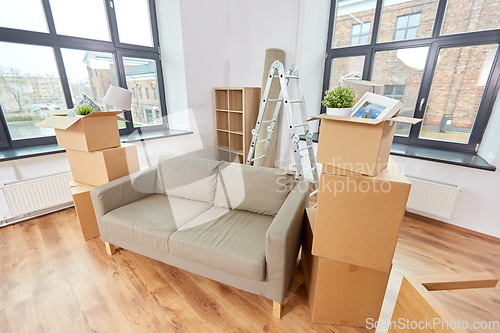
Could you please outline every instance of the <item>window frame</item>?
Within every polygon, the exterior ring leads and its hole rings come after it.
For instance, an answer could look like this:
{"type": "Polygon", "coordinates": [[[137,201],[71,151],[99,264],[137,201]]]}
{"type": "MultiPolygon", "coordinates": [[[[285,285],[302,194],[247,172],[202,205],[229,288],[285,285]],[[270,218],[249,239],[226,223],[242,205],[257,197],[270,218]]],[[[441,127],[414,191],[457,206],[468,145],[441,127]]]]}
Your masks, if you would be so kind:
{"type": "MultiPolygon", "coordinates": [[[[337,6],[337,0],[332,0],[331,5],[327,39],[323,85],[323,91],[328,90],[331,72],[331,62],[336,58],[342,57],[365,56],[365,60],[362,77],[363,80],[370,80],[374,64],[375,52],[420,47],[429,47],[428,58],[423,72],[413,118],[423,119],[427,105],[428,99],[440,49],[450,47],[457,47],[487,44],[497,44],[497,49],[479,107],[477,112],[475,121],[467,144],[461,143],[423,139],[419,137],[422,122],[411,126],[409,137],[395,136],[393,142],[415,146],[470,153],[476,153],[483,136],[491,114],[494,103],[500,87],[500,29],[494,29],[445,35],[440,34],[446,11],[447,0],[439,0],[431,36],[413,39],[382,42],[377,42],[383,6],[383,0],[378,0],[375,10],[371,40],[369,44],[363,45],[332,48],[337,6]],[[425,100],[420,110],[418,105],[425,96],[425,100]]],[[[326,113],[326,108],[322,105],[320,113],[326,113]]]]}
{"type": "MultiPolygon", "coordinates": [[[[113,0],[103,0],[105,7],[111,41],[96,40],[62,35],[57,35],[49,0],[41,0],[48,27],[48,33],[0,27],[0,42],[6,42],[49,47],[53,48],[55,59],[61,82],[64,98],[69,109],[74,108],[69,84],[66,74],[62,56],[61,49],[71,49],[111,53],[114,57],[118,85],[127,89],[124,67],[122,57],[134,57],[150,59],[154,60],[156,64],[159,104],[164,124],[140,127],[134,128],[130,110],[124,113],[126,127],[119,130],[120,135],[130,134],[137,130],[141,133],[150,130],[156,131],[168,129],[166,100],[160,50],[155,0],[148,0],[151,28],[154,47],[128,44],[120,42],[113,0]]],[[[16,140],[11,139],[4,113],[0,103],[0,150],[7,150],[41,145],[56,144],[55,136],[22,139],[16,140]]]]}

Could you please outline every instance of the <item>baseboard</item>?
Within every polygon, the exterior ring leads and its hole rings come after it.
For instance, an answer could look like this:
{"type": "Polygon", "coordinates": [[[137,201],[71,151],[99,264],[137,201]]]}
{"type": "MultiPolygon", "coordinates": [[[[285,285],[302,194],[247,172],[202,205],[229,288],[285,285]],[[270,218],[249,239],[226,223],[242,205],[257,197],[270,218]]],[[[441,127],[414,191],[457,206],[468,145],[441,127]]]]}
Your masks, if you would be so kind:
{"type": "Polygon", "coordinates": [[[472,230],[445,222],[417,214],[406,211],[405,216],[413,218],[429,223],[456,230],[472,235],[478,237],[487,239],[495,242],[500,243],[500,238],[472,230]]]}

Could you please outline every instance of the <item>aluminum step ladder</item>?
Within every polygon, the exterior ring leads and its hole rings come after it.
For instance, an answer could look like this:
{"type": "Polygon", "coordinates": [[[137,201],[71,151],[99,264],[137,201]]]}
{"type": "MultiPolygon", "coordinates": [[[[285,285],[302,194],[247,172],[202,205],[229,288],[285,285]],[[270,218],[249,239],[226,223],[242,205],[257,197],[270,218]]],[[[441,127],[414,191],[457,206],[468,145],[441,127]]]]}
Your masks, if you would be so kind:
{"type": "Polygon", "coordinates": [[[280,61],[276,60],[271,66],[263,95],[255,128],[252,131],[252,139],[246,163],[248,165],[257,160],[264,159],[276,125],[282,103],[283,103],[291,141],[297,175],[299,180],[305,180],[305,174],[312,173],[315,186],[314,191],[309,195],[312,196],[318,193],[319,183],[319,173],[318,173],[312,138],[314,134],[309,131],[309,127],[302,88],[300,83],[298,66],[292,64],[285,74],[284,66],[280,61]],[[281,89],[278,99],[268,99],[271,86],[274,79],[279,79],[281,89]],[[297,94],[301,98],[297,100],[291,100],[288,90],[288,86],[291,80],[297,80],[297,85],[298,89],[297,94]],[[263,121],[264,113],[268,102],[276,102],[276,106],[273,115],[272,119],[263,121]],[[298,104],[300,111],[300,124],[294,124],[293,109],[291,104],[298,104]],[[303,149],[299,147],[300,138],[296,131],[299,127],[303,129],[306,140],[306,145],[303,149]],[[306,170],[303,169],[301,156],[301,152],[306,152],[309,158],[310,168],[306,170]],[[264,147],[261,155],[254,157],[254,152],[256,144],[264,142],[264,147]],[[267,138],[258,141],[259,133],[263,125],[267,131],[267,138]]]}

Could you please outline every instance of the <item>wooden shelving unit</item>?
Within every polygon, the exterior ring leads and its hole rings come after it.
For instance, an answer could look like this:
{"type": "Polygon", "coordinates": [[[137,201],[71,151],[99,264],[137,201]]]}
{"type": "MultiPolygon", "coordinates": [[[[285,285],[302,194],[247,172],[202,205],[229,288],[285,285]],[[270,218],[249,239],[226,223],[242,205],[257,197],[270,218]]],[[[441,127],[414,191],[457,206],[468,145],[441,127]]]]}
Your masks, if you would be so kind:
{"type": "Polygon", "coordinates": [[[217,159],[234,162],[245,163],[252,138],[251,131],[255,126],[258,114],[260,103],[260,95],[261,88],[255,87],[243,87],[241,88],[214,88],[215,125],[216,133],[217,159]]]}

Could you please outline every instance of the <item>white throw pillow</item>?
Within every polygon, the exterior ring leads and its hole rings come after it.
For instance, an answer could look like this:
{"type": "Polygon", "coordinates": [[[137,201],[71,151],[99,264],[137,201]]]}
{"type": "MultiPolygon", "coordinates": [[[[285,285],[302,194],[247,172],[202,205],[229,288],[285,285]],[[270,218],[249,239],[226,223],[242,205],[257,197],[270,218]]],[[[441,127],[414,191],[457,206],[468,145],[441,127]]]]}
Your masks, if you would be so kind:
{"type": "Polygon", "coordinates": [[[271,215],[276,215],[295,183],[295,172],[286,170],[251,166],[234,163],[223,162],[219,167],[219,178],[218,176],[214,205],[219,207],[249,211],[262,214],[271,215]]]}
{"type": "Polygon", "coordinates": [[[158,172],[159,180],[162,186],[163,194],[170,196],[200,201],[213,203],[215,195],[218,167],[221,162],[212,160],[180,155],[182,156],[164,156],[159,159],[158,166],[158,172]]]}

